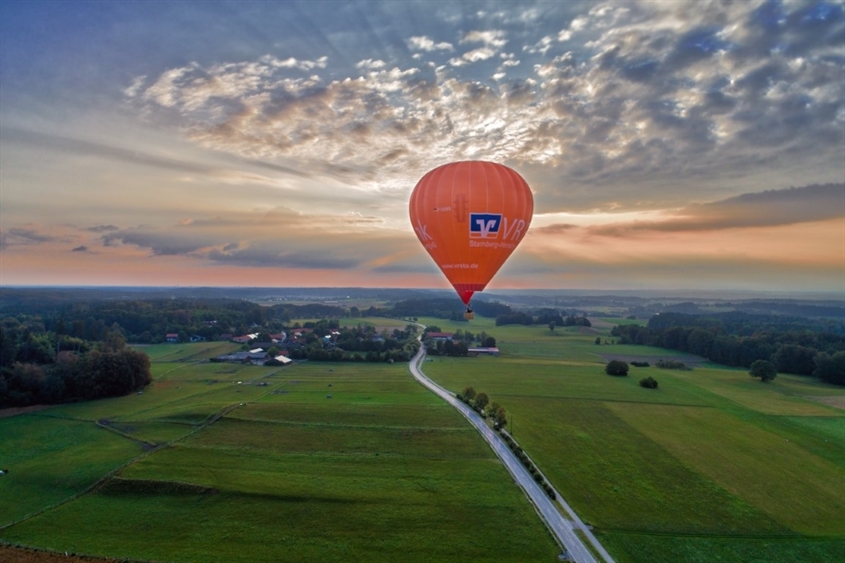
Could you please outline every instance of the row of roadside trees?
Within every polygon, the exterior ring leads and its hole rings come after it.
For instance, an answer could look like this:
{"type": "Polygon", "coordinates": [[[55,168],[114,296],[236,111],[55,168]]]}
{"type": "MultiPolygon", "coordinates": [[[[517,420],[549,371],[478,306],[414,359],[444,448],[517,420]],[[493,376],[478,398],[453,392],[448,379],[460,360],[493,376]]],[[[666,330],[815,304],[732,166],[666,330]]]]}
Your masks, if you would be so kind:
{"type": "Polygon", "coordinates": [[[488,395],[483,392],[477,394],[473,386],[469,386],[456,395],[456,398],[468,405],[483,417],[488,418],[493,422],[494,428],[499,429],[504,428],[507,423],[507,413],[505,408],[496,402],[490,402],[488,395]]]}

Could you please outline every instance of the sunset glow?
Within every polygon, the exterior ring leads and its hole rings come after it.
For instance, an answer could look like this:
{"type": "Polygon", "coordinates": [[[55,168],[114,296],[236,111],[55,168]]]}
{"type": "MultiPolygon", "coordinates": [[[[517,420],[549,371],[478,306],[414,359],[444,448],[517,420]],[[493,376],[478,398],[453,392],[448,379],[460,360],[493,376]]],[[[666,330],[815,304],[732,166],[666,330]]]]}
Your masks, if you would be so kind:
{"type": "Polygon", "coordinates": [[[536,208],[531,230],[489,288],[670,288],[845,292],[845,14],[841,3],[783,1],[753,2],[643,2],[328,2],[288,3],[4,2],[0,21],[0,285],[347,286],[449,288],[448,283],[416,240],[407,216],[410,193],[424,172],[450,161],[479,159],[500,162],[517,170],[531,185],[536,208]]]}

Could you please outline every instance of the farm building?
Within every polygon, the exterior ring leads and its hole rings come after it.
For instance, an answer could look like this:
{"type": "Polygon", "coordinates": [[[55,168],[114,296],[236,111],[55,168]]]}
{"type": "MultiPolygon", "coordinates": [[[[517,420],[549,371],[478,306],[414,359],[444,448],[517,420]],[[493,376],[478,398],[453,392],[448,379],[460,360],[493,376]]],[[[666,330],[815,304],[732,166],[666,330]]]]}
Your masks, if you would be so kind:
{"type": "Polygon", "coordinates": [[[427,335],[435,341],[451,341],[453,337],[453,333],[441,332],[429,332],[427,335]]]}
{"type": "Polygon", "coordinates": [[[263,364],[267,354],[263,351],[257,352],[245,351],[244,351],[218,356],[212,359],[212,361],[219,362],[234,362],[263,364]]]}
{"type": "Polygon", "coordinates": [[[499,355],[499,351],[498,347],[476,347],[474,348],[468,348],[468,355],[471,356],[486,355],[497,356],[499,355]]]}

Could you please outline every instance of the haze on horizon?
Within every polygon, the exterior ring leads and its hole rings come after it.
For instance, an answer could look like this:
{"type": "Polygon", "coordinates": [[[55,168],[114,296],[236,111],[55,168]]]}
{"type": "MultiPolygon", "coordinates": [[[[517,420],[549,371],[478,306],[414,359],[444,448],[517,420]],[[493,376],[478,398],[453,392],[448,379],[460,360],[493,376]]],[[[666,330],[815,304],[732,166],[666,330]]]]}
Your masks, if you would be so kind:
{"type": "Polygon", "coordinates": [[[422,174],[445,162],[473,159],[498,161],[520,171],[534,191],[535,217],[528,235],[488,289],[551,288],[845,291],[845,10],[841,1],[669,2],[645,0],[618,2],[84,2],[4,2],[0,15],[0,285],[450,287],[415,238],[406,212],[411,191],[422,174]]]}

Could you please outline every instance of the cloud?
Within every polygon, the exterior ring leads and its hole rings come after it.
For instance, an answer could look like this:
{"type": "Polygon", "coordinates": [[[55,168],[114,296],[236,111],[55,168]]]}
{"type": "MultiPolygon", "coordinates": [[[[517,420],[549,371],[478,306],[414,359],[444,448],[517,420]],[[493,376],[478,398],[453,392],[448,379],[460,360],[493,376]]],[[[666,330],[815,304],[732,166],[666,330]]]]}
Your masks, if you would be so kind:
{"type": "MultiPolygon", "coordinates": [[[[664,218],[655,220],[638,220],[605,224],[585,228],[584,235],[625,238],[640,233],[656,233],[709,232],[733,229],[759,227],[773,227],[823,221],[845,217],[845,184],[826,184],[745,194],[715,202],[689,206],[676,211],[664,211],[664,218]]],[[[570,224],[556,224],[537,228],[536,232],[547,235],[567,234],[578,227],[570,224]]]]}
{"type": "Polygon", "coordinates": [[[39,244],[59,240],[59,237],[43,232],[38,226],[29,225],[18,227],[0,230],[0,249],[6,249],[12,246],[26,246],[39,244]]]}
{"type": "Polygon", "coordinates": [[[361,258],[329,250],[320,252],[302,251],[292,250],[277,242],[261,241],[243,248],[211,250],[206,257],[211,261],[241,266],[306,269],[343,270],[353,268],[361,264],[361,258]]]}
{"type": "Polygon", "coordinates": [[[446,42],[437,42],[426,36],[413,36],[407,40],[407,45],[411,50],[428,52],[441,50],[450,51],[454,50],[453,44],[446,42]]]}
{"type": "Polygon", "coordinates": [[[222,263],[237,266],[312,269],[347,269],[365,266],[374,256],[395,254],[407,245],[410,235],[385,229],[380,218],[356,214],[341,216],[304,215],[281,207],[267,213],[248,213],[202,218],[187,218],[176,224],[160,227],[139,227],[114,231],[102,235],[102,244],[107,247],[129,245],[148,250],[152,256],[179,256],[211,263],[222,263]]]}
{"type": "Polygon", "coordinates": [[[206,173],[215,169],[211,167],[200,163],[175,159],[163,156],[149,154],[134,150],[126,149],[86,140],[11,128],[4,128],[4,142],[21,143],[66,153],[94,156],[116,160],[127,163],[153,167],[179,172],[206,173]]]}
{"type": "Polygon", "coordinates": [[[360,69],[364,69],[371,70],[379,69],[384,67],[386,63],[384,61],[380,60],[367,59],[358,62],[355,66],[360,69]]]}
{"type": "Polygon", "coordinates": [[[75,252],[86,252],[88,251],[88,247],[84,245],[80,245],[80,246],[75,247],[70,251],[75,252]]]}
{"type": "MultiPolygon", "coordinates": [[[[326,68],[328,57],[324,56],[314,60],[297,60],[296,58],[290,57],[284,60],[281,60],[271,55],[265,55],[259,59],[261,63],[266,63],[274,67],[279,68],[296,69],[304,71],[309,71],[318,68],[326,68]]],[[[246,66],[247,72],[255,72],[258,68],[246,66]]]]}
{"type": "Polygon", "coordinates": [[[502,30],[494,30],[480,31],[477,30],[466,33],[460,41],[461,44],[468,43],[482,43],[486,46],[495,49],[501,48],[508,43],[507,39],[505,37],[505,32],[502,30]]]}
{"type": "Polygon", "coordinates": [[[117,226],[109,224],[110,225],[100,225],[87,228],[87,230],[96,233],[108,232],[113,231],[120,230],[117,226]]]}
{"type": "MultiPolygon", "coordinates": [[[[205,147],[268,163],[296,162],[313,174],[331,174],[363,190],[404,194],[426,170],[448,161],[478,158],[510,163],[539,180],[538,203],[549,206],[572,205],[572,193],[556,186],[595,186],[584,199],[625,200],[666,198],[667,186],[722,182],[754,174],[772,179],[781,172],[797,178],[810,170],[810,181],[831,181],[845,174],[841,148],[845,142],[845,86],[842,81],[841,39],[845,26],[841,10],[784,4],[773,17],[760,4],[703,2],[693,11],[685,3],[627,2],[621,5],[597,4],[570,18],[568,26],[537,38],[522,53],[521,77],[510,79],[505,71],[520,62],[512,55],[496,57],[511,36],[531,37],[532,28],[477,29],[457,35],[458,43],[472,48],[438,66],[412,66],[385,58],[360,60],[355,74],[320,76],[324,62],[269,58],[225,64],[193,64],[163,71],[140,88],[133,80],[130,99],[145,116],[177,124],[187,136],[205,147]],[[484,67],[488,82],[479,81],[472,69],[484,67]]],[[[451,44],[420,35],[407,40],[408,47],[419,54],[454,50],[451,44]]]]}

